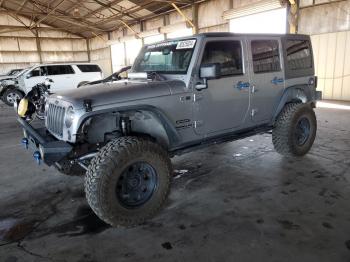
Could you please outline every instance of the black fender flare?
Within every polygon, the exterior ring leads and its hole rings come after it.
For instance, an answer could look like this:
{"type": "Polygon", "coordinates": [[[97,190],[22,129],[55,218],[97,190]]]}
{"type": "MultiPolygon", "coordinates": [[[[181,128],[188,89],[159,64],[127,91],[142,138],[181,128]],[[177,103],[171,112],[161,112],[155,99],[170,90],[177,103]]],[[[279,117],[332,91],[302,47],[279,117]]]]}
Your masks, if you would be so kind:
{"type": "Polygon", "coordinates": [[[84,117],[78,122],[79,130],[85,122],[92,117],[107,113],[116,112],[123,114],[127,114],[131,112],[136,112],[145,111],[151,114],[161,124],[165,131],[169,142],[169,149],[175,146],[180,142],[180,137],[175,127],[166,115],[161,110],[154,106],[148,105],[135,105],[131,106],[116,107],[105,109],[93,111],[86,114],[85,113],[84,117]]]}
{"type": "MultiPolygon", "coordinates": [[[[287,103],[295,102],[306,103],[315,103],[315,96],[312,91],[310,86],[308,85],[297,85],[295,86],[291,86],[286,89],[285,90],[282,96],[278,101],[279,101],[275,107],[275,108],[272,121],[274,123],[277,117],[287,103]]],[[[311,105],[314,106],[314,104],[311,105]]]]}

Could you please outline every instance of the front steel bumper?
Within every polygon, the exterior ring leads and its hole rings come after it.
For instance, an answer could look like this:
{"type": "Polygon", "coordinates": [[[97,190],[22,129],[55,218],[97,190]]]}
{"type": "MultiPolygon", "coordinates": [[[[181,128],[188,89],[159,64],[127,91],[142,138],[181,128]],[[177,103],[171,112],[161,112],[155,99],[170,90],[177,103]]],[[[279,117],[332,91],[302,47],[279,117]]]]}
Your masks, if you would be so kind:
{"type": "Polygon", "coordinates": [[[69,144],[63,141],[58,140],[48,133],[45,128],[38,128],[36,129],[33,127],[22,118],[18,118],[19,123],[23,126],[24,136],[22,143],[27,149],[29,148],[34,152],[33,157],[38,161],[43,160],[43,162],[49,166],[54,164],[68,155],[72,151],[73,147],[69,144]]]}

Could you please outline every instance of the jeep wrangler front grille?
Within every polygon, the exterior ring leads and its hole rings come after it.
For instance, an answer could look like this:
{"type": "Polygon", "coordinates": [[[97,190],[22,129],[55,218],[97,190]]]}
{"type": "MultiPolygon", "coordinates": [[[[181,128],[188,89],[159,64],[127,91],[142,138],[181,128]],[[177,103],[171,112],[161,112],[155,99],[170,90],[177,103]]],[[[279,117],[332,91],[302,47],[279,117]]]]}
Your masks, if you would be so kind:
{"type": "Polygon", "coordinates": [[[65,113],[65,109],[64,107],[53,104],[49,104],[46,121],[46,126],[49,131],[54,134],[61,137],[63,136],[64,121],[65,113]]]}

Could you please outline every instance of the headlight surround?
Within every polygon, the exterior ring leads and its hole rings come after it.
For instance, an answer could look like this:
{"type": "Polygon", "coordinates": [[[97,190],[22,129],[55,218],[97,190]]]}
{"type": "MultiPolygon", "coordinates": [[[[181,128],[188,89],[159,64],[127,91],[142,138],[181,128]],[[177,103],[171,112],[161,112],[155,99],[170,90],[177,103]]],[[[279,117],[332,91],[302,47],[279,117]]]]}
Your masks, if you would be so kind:
{"type": "Polygon", "coordinates": [[[70,128],[71,127],[75,116],[75,112],[73,107],[71,106],[69,106],[65,114],[65,124],[67,128],[70,128]]]}
{"type": "Polygon", "coordinates": [[[49,104],[50,103],[45,103],[45,116],[46,118],[48,114],[49,104]]]}

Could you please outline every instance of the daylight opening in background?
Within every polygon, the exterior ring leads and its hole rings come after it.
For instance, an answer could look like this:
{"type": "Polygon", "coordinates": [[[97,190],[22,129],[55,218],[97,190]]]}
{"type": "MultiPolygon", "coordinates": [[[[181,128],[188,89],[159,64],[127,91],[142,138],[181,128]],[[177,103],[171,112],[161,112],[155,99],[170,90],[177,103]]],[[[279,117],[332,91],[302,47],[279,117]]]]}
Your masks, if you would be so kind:
{"type": "Polygon", "coordinates": [[[349,103],[344,102],[344,104],[337,102],[330,102],[318,101],[317,103],[317,107],[320,108],[324,108],[337,109],[346,110],[350,110],[350,106],[349,103]]]}
{"type": "Polygon", "coordinates": [[[287,12],[286,8],[277,9],[270,11],[264,12],[252,15],[241,17],[230,20],[230,32],[237,33],[264,33],[281,34],[285,34],[287,31],[287,12]]]}

